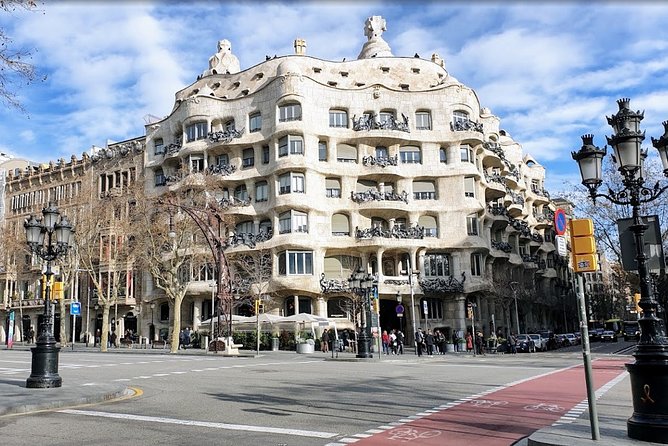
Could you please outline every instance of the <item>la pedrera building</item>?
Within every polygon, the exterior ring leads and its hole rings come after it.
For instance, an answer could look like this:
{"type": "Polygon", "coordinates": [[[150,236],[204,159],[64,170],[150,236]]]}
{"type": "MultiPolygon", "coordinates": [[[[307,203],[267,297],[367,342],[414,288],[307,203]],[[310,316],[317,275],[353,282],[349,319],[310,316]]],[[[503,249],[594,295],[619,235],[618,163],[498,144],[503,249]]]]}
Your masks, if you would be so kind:
{"type": "MultiPolygon", "coordinates": [[[[553,221],[554,207],[544,187],[545,170],[502,128],[499,118],[482,105],[476,93],[452,76],[437,53],[428,58],[395,56],[383,38],[385,20],[375,15],[364,24],[366,40],[356,60],[327,61],[306,55],[306,41],[295,39],[295,54],[270,58],[242,71],[229,41],[221,40],[205,71],[193,84],[176,93],[175,105],[170,115],[146,126],[145,176],[148,193],[157,196],[192,186],[197,178],[215,175],[221,188],[218,197],[232,221],[227,254],[260,249],[272,254],[272,273],[267,292],[272,298],[265,311],[279,315],[310,313],[336,320],[338,327],[354,327],[345,303],[350,275],[359,269],[376,277],[379,324],[382,329],[400,328],[410,336],[417,327],[446,330],[446,335],[471,328],[466,308],[472,303],[476,331],[507,333],[528,330],[568,328],[564,300],[571,287],[566,264],[555,253],[553,221]],[[399,302],[404,309],[400,318],[396,312],[399,302]]],[[[189,291],[183,309],[183,325],[198,328],[211,314],[211,276],[193,266],[189,291]]],[[[160,305],[159,294],[148,283],[144,298],[160,305]]]]}

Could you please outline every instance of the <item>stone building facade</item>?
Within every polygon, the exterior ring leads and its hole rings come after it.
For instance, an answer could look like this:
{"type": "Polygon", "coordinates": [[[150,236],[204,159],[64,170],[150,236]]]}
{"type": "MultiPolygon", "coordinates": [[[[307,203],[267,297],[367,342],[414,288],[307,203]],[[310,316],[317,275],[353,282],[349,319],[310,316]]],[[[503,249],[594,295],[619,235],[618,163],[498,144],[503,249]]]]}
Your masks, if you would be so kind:
{"type": "MultiPolygon", "coordinates": [[[[516,331],[509,284],[513,282],[523,295],[519,314],[521,328],[544,329],[555,325],[555,308],[560,308],[553,224],[554,206],[544,188],[545,170],[501,127],[499,118],[483,107],[474,91],[454,78],[436,53],[428,60],[417,57],[396,57],[381,36],[386,24],[380,17],[370,17],[365,26],[366,42],[357,60],[334,62],[306,56],[304,39],[295,40],[295,54],[272,58],[240,72],[228,41],[210,61],[210,67],[194,83],[176,93],[175,105],[169,116],[146,127],[146,189],[155,196],[189,187],[197,176],[217,175],[222,186],[219,199],[234,222],[229,231],[235,239],[256,239],[256,248],[269,250],[273,258],[273,272],[268,291],[274,298],[267,311],[281,315],[303,312],[334,318],[339,327],[352,326],[351,315],[342,310],[350,275],[358,269],[376,276],[381,329],[399,328],[411,335],[417,326],[463,332],[472,325],[466,314],[467,304],[475,304],[475,325],[487,334],[494,330],[516,331]],[[396,308],[400,301],[407,312],[398,318],[396,308]]],[[[191,304],[184,306],[184,324],[198,328],[202,319],[210,314],[211,278],[193,276],[188,298],[191,304]]],[[[251,249],[242,243],[228,248],[229,254],[251,249]]],[[[156,298],[149,279],[144,287],[147,294],[156,298]]]]}

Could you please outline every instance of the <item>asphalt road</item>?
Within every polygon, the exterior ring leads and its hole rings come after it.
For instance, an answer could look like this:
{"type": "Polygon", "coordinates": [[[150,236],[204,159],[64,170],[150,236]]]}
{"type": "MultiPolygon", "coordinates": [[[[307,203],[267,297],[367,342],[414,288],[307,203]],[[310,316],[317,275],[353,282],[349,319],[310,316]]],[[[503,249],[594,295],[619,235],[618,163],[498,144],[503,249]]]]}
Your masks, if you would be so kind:
{"type": "MultiPolygon", "coordinates": [[[[60,374],[64,381],[84,386],[94,382],[122,383],[137,390],[137,396],[125,400],[75,408],[0,418],[0,436],[3,444],[15,446],[33,444],[62,445],[82,444],[93,445],[327,445],[431,410],[517,381],[534,378],[582,363],[581,347],[575,346],[553,352],[475,357],[464,355],[449,355],[418,359],[415,355],[392,356],[362,362],[325,360],[329,355],[299,355],[288,352],[269,353],[258,358],[234,358],[153,354],[60,352],[60,374]]],[[[1,350],[0,355],[0,376],[28,377],[30,365],[30,352],[1,350]]],[[[602,358],[631,344],[621,341],[617,343],[592,343],[593,356],[602,358]]],[[[526,402],[535,402],[535,395],[526,395],[526,402]]],[[[416,440],[409,444],[421,444],[416,440]]]]}

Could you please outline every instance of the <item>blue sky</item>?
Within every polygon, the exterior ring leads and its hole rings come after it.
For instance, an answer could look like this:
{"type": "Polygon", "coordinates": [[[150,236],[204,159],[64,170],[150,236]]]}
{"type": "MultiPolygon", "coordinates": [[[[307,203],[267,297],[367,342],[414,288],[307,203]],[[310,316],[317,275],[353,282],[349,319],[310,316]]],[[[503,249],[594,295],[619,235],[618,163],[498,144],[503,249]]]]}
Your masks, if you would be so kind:
{"type": "Polygon", "coordinates": [[[365,41],[362,27],[367,16],[382,15],[388,23],[384,36],[395,56],[419,55],[427,60],[435,52],[445,59],[447,72],[476,91],[482,105],[501,118],[501,126],[547,169],[547,188],[554,192],[571,186],[563,182],[578,183],[579,174],[569,152],[580,148],[582,133],[595,133],[595,143],[601,147],[611,132],[604,117],[617,111],[616,99],[630,96],[632,108],[645,110],[646,146],[650,146],[649,137],[663,134],[662,121],[668,119],[668,5],[661,2],[465,2],[449,1],[412,3],[392,2],[236,2],[62,1],[40,5],[38,11],[0,14],[0,23],[18,47],[37,49],[33,61],[47,80],[18,90],[28,115],[4,107],[0,108],[0,152],[41,162],[80,154],[94,146],[142,135],[145,114],[163,117],[171,112],[175,92],[192,83],[207,67],[219,39],[228,38],[243,70],[264,61],[266,56],[293,54],[293,39],[305,37],[309,56],[332,60],[355,59],[365,41]]]}

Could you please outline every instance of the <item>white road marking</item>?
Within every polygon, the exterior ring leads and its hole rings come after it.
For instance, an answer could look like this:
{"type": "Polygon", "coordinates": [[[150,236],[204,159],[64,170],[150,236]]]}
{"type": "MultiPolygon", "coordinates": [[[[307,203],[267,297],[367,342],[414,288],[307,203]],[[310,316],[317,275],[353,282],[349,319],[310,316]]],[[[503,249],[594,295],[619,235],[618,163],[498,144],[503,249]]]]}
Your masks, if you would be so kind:
{"type": "Polygon", "coordinates": [[[66,409],[57,412],[74,415],[81,415],[106,418],[110,418],[134,421],[158,423],[203,427],[228,430],[279,434],[317,438],[331,438],[339,435],[335,433],[269,427],[209,422],[159,417],[93,411],[66,409]]]}

